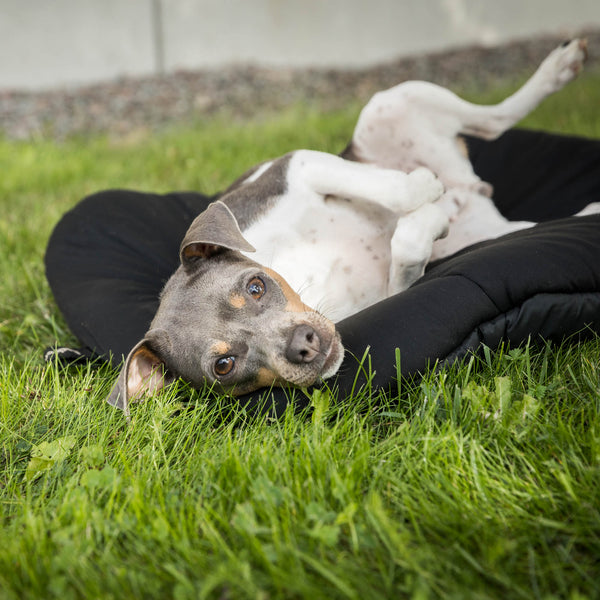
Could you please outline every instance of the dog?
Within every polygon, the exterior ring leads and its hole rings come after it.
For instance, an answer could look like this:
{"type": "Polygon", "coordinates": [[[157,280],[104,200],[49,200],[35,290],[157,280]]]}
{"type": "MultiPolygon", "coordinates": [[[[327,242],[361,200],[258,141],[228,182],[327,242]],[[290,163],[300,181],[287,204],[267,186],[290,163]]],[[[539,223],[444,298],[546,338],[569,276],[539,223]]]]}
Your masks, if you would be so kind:
{"type": "MultiPolygon", "coordinates": [[[[480,106],[464,101],[446,89],[430,83],[410,81],[376,94],[362,110],[349,145],[340,156],[302,149],[259,165],[247,172],[192,222],[180,246],[180,265],[162,290],[159,308],[144,338],[130,351],[107,401],[129,414],[129,402],[153,394],[179,377],[198,389],[208,383],[237,396],[268,386],[309,386],[336,374],[345,352],[334,323],[410,286],[422,275],[428,262],[451,254],[474,243],[533,225],[529,222],[510,222],[501,216],[491,200],[492,188],[475,174],[466,154],[461,134],[494,140],[577,75],[586,57],[586,40],[567,41],[548,55],[530,79],[517,92],[495,106],[480,106]]],[[[591,206],[586,212],[598,212],[598,206],[591,206]]]]}

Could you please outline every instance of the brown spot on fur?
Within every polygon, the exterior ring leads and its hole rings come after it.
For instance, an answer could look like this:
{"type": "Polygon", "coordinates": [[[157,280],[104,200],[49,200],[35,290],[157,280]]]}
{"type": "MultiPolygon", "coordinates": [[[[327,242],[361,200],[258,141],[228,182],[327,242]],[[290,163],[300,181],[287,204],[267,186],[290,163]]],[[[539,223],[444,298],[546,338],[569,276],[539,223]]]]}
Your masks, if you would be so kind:
{"type": "Polygon", "coordinates": [[[456,140],[456,144],[460,153],[466,158],[468,158],[468,150],[466,142],[463,137],[457,135],[456,140]]]}
{"type": "Polygon", "coordinates": [[[352,141],[348,145],[340,155],[340,157],[350,161],[361,162],[361,159],[357,152],[357,150],[352,141]]]}
{"type": "Polygon", "coordinates": [[[265,367],[260,367],[257,374],[256,379],[256,383],[257,389],[263,387],[269,387],[280,382],[279,378],[275,372],[265,367]]]}
{"type": "Polygon", "coordinates": [[[287,304],[285,310],[291,312],[303,312],[312,311],[312,309],[303,303],[300,297],[280,275],[271,269],[265,268],[265,272],[277,282],[287,300],[287,304]]]}
{"type": "Polygon", "coordinates": [[[229,301],[232,307],[236,308],[237,309],[243,308],[245,306],[246,302],[245,298],[240,294],[234,293],[233,292],[230,296],[229,301]]]}

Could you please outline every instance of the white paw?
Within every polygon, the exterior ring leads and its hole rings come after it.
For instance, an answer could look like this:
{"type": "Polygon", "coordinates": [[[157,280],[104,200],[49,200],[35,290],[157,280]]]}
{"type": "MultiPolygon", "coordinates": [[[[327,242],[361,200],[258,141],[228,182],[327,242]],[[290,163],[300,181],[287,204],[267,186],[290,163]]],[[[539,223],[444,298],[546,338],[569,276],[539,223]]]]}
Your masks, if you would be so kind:
{"type": "Polygon", "coordinates": [[[540,70],[547,79],[547,83],[553,91],[559,90],[566,84],[575,78],[581,70],[587,57],[587,39],[575,39],[564,43],[549,54],[540,66],[540,70]]]}
{"type": "Polygon", "coordinates": [[[575,216],[583,216],[596,214],[600,213],[600,202],[593,202],[584,207],[581,211],[577,212],[575,216]]]}
{"type": "Polygon", "coordinates": [[[429,256],[433,242],[447,235],[449,227],[449,218],[445,211],[436,204],[426,204],[398,220],[391,242],[392,256],[411,256],[413,262],[417,262],[429,256]]]}
{"type": "Polygon", "coordinates": [[[444,192],[444,187],[442,183],[433,172],[426,168],[420,167],[409,173],[406,181],[407,189],[409,196],[417,200],[416,205],[417,206],[434,202],[441,197],[444,192]]]}

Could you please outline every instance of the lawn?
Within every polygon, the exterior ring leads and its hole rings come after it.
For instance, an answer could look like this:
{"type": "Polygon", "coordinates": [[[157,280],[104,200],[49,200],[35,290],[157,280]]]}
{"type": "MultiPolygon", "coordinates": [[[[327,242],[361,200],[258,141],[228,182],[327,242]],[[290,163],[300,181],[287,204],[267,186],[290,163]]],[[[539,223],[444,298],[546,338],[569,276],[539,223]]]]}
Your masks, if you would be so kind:
{"type": "MultiPolygon", "coordinates": [[[[600,338],[577,345],[493,349],[440,372],[427,372],[419,383],[403,381],[395,398],[365,388],[349,399],[324,392],[313,394],[311,409],[298,414],[289,409],[280,421],[249,417],[227,399],[207,400],[198,392],[188,407],[179,402],[181,387],[173,387],[153,401],[133,407],[131,424],[102,401],[116,375],[111,369],[84,366],[64,371],[42,362],[42,350],[54,342],[75,343],[54,303],[43,273],[44,246],[57,219],[83,196],[101,189],[123,187],[162,192],[181,188],[217,192],[253,163],[300,146],[337,152],[344,147],[359,107],[324,114],[315,104],[241,123],[227,115],[153,134],[142,130],[125,138],[97,137],[56,142],[43,138],[27,142],[0,140],[0,402],[1,598],[496,598],[600,598],[600,338]]],[[[600,137],[600,71],[594,70],[544,105],[524,123],[533,128],[600,137]]],[[[506,94],[506,89],[468,90],[468,98],[493,102],[506,94]]]]}

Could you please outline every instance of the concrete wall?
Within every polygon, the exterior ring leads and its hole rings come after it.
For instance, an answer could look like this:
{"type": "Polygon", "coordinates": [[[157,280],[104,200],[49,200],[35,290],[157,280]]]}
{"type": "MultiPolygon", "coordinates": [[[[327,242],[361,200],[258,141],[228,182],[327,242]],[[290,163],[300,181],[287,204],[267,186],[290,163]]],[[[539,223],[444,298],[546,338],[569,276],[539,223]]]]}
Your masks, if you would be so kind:
{"type": "Polygon", "coordinates": [[[264,65],[352,67],[369,65],[407,55],[475,43],[494,44],[542,33],[561,33],[566,36],[585,27],[600,26],[600,0],[383,0],[0,0],[0,88],[41,88],[88,83],[124,75],[144,75],[182,68],[217,67],[233,63],[252,63],[264,65]]]}

